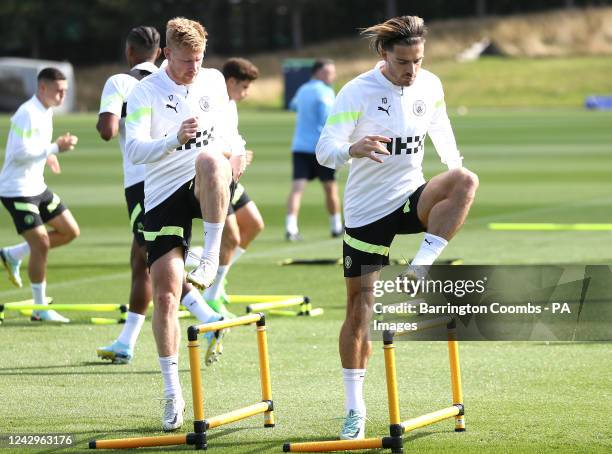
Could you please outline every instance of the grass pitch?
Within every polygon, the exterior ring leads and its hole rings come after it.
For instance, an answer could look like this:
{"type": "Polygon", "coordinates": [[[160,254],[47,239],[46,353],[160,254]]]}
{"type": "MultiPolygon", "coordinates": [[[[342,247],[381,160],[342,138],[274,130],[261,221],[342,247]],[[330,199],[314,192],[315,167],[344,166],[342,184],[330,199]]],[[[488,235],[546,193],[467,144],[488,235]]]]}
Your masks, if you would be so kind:
{"type": "MultiPolygon", "coordinates": [[[[326,312],[319,318],[270,318],[268,336],[277,427],[264,430],[262,416],[210,431],[210,451],[232,453],[280,452],[283,442],[335,438],[342,422],[342,381],[337,350],[337,335],[344,313],[344,285],[340,266],[277,266],[278,261],[287,258],[339,257],[342,241],[330,238],[320,185],[312,182],[305,195],[299,224],[307,241],[297,244],[283,242],[285,200],[290,184],[290,142],[293,120],[291,114],[247,111],[241,114],[241,131],[257,155],[243,182],[263,213],[267,228],[229,274],[229,293],[275,293],[306,294],[326,312]]],[[[612,150],[612,114],[575,111],[490,111],[452,118],[465,165],[480,175],[481,186],[466,225],[445,251],[442,258],[462,257],[469,264],[570,263],[611,263],[610,232],[499,232],[486,229],[489,222],[610,223],[612,150]]],[[[610,452],[612,411],[610,343],[558,344],[509,342],[461,343],[460,349],[468,432],[455,435],[451,420],[421,429],[406,437],[406,449],[415,452],[610,452]]],[[[79,440],[72,452],[85,451],[88,439],[159,435],[162,385],[149,321],[143,329],[132,365],[112,366],[96,359],[95,348],[116,338],[121,326],[93,326],[86,315],[67,314],[74,322],[66,326],[37,325],[10,311],[0,329],[0,433],[71,433],[79,440]]],[[[129,222],[123,198],[121,166],[117,144],[105,144],[96,136],[94,115],[57,117],[55,134],[68,131],[80,137],[77,151],[61,155],[62,175],[47,175],[48,184],[69,205],[81,227],[82,235],[73,244],[50,252],[47,293],[61,303],[126,303],[129,283],[129,222]]],[[[203,369],[206,415],[215,415],[259,400],[255,335],[252,328],[233,329],[226,341],[224,357],[214,367],[203,369]]],[[[450,401],[450,383],[445,343],[397,343],[402,419],[447,406],[450,401]]],[[[368,410],[367,436],[386,435],[387,414],[381,345],[376,344],[365,385],[368,410]]],[[[191,430],[192,411],[185,338],[181,348],[181,379],[188,406],[184,430],[191,430]]],[[[0,302],[31,299],[24,267],[22,274],[27,287],[19,290],[0,278],[0,302]]],[[[422,237],[398,237],[391,256],[411,258],[422,237]]],[[[18,239],[7,211],[0,213],[0,245],[14,244],[18,239]]],[[[425,172],[428,177],[444,170],[430,143],[426,150],[425,172]]],[[[8,117],[0,118],[0,136],[7,137],[8,117]]],[[[200,243],[201,223],[195,222],[194,237],[200,243]]],[[[144,450],[158,453],[175,448],[144,450]]],[[[182,319],[183,329],[191,323],[182,319]]]]}

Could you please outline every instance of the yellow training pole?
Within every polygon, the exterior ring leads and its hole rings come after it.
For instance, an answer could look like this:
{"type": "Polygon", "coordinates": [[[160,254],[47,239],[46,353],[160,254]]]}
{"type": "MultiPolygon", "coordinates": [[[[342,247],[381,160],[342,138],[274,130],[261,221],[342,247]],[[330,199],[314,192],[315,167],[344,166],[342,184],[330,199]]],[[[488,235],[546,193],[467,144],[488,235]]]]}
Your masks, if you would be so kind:
{"type": "Polygon", "coordinates": [[[188,434],[180,434],[178,435],[172,435],[152,437],[145,437],[105,440],[93,440],[89,442],[89,449],[123,449],[132,448],[151,447],[177,445],[188,443],[188,434]]]}
{"type": "Polygon", "coordinates": [[[207,426],[210,429],[237,421],[262,413],[267,412],[269,408],[269,402],[259,402],[253,405],[235,410],[230,412],[212,417],[206,420],[207,426]]]}
{"type": "Polygon", "coordinates": [[[220,321],[193,326],[193,329],[197,330],[197,333],[201,334],[207,332],[213,331],[217,331],[221,329],[244,325],[246,325],[257,322],[264,316],[260,313],[255,313],[233,318],[235,319],[220,320],[220,321]]]}
{"type": "Polygon", "coordinates": [[[274,427],[275,423],[272,404],[272,392],[270,374],[269,359],[265,318],[262,316],[261,320],[257,322],[257,338],[259,358],[259,363],[262,394],[262,401],[269,403],[270,407],[264,414],[264,427],[274,427]]]}
{"type": "Polygon", "coordinates": [[[452,390],[453,404],[461,407],[461,410],[459,414],[455,416],[455,432],[462,432],[466,430],[464,414],[463,400],[461,378],[459,359],[458,342],[456,339],[456,323],[454,319],[452,322],[448,324],[448,341],[449,357],[451,381],[452,390]]]}
{"type": "Polygon", "coordinates": [[[458,406],[453,406],[444,409],[433,412],[414,418],[408,420],[401,423],[401,425],[405,433],[446,419],[459,414],[461,410],[458,406]]]}
{"type": "Polygon", "coordinates": [[[283,301],[287,299],[299,298],[304,299],[304,297],[299,295],[229,295],[227,297],[231,304],[234,303],[259,303],[264,302],[283,301]]]}
{"type": "Polygon", "coordinates": [[[192,325],[188,329],[188,345],[192,394],[194,414],[195,449],[207,449],[206,430],[206,425],[204,421],[204,413],[203,392],[201,372],[200,349],[200,344],[198,338],[198,328],[192,325]]]}
{"type": "Polygon", "coordinates": [[[248,313],[270,309],[274,309],[287,307],[299,305],[303,305],[303,297],[297,297],[293,298],[289,298],[285,300],[278,300],[269,302],[265,302],[253,303],[248,305],[246,309],[248,313]]]}
{"type": "Polygon", "coordinates": [[[383,448],[383,439],[379,438],[369,438],[371,439],[349,440],[342,440],[320,441],[311,442],[289,443],[284,444],[283,448],[283,452],[321,452],[344,451],[383,448]]]}
{"type": "Polygon", "coordinates": [[[403,438],[402,440],[403,431],[401,424],[396,367],[395,348],[393,341],[394,333],[386,330],[383,334],[383,343],[386,379],[388,403],[389,421],[389,427],[392,453],[403,454],[403,438]]]}

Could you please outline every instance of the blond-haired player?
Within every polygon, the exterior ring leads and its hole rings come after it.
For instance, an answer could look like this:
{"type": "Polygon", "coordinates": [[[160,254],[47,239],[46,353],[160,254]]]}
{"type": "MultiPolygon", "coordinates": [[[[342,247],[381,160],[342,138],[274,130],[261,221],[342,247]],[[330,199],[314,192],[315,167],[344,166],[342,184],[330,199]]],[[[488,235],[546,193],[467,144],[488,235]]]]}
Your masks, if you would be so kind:
{"type": "MultiPolygon", "coordinates": [[[[239,178],[244,169],[244,141],[236,134],[232,134],[225,129],[225,112],[228,99],[223,76],[218,70],[201,68],[207,37],[204,27],[197,22],[184,18],[174,18],[167,23],[165,56],[168,61],[167,67],[142,80],[131,92],[127,101],[126,134],[126,152],[133,164],[145,164],[145,213],[144,232],[153,287],[154,312],[153,327],[164,384],[164,412],[162,418],[162,428],[167,431],[178,429],[182,424],[185,405],[178,377],[178,357],[179,329],[177,314],[184,274],[184,257],[190,241],[193,218],[204,218],[204,248],[200,265],[188,275],[188,281],[201,288],[209,287],[216,275],[222,231],[228,207],[231,178],[239,178]],[[229,162],[222,154],[223,149],[231,149],[232,157],[229,162]]],[[[215,340],[223,333],[214,333],[209,351],[214,354],[215,340]]],[[[220,317],[211,310],[211,321],[220,317]]]]}

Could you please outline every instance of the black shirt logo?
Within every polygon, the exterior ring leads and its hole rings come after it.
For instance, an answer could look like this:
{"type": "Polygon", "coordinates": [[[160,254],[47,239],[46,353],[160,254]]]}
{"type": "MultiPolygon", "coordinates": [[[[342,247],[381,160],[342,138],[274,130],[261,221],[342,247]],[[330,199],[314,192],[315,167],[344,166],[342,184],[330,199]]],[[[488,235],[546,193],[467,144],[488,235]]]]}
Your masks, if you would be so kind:
{"type": "Polygon", "coordinates": [[[178,113],[177,106],[178,108],[178,102],[175,102],[177,103],[173,106],[170,104],[166,103],[165,107],[171,109],[175,111],[175,113],[178,113]]]}
{"type": "Polygon", "coordinates": [[[384,107],[380,106],[379,105],[377,110],[385,112],[389,117],[390,115],[389,111],[391,106],[389,104],[389,107],[385,109],[384,107]]]}

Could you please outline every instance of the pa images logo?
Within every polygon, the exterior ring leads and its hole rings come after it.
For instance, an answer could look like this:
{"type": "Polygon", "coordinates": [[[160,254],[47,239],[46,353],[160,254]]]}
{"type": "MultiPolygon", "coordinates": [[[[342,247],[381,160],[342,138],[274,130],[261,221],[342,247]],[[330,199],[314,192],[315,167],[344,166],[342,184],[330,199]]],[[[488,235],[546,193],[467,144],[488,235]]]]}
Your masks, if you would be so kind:
{"type": "Polygon", "coordinates": [[[413,113],[417,116],[423,116],[426,112],[426,105],[424,101],[420,100],[416,100],[413,105],[413,113]]]}
{"type": "Polygon", "coordinates": [[[205,96],[202,96],[199,100],[199,105],[202,110],[202,111],[207,112],[210,110],[210,102],[209,97],[205,96]]]}

